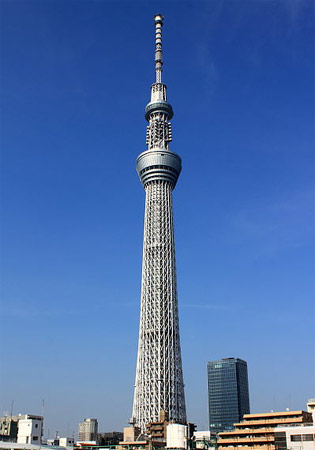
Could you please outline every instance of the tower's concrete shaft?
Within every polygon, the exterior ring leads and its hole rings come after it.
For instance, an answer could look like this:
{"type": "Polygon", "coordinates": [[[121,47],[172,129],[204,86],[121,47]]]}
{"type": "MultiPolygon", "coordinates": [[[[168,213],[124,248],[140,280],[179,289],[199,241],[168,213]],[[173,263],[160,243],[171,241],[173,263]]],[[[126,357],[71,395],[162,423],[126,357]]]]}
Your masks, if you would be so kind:
{"type": "Polygon", "coordinates": [[[151,88],[151,101],[146,107],[145,117],[149,123],[147,130],[147,150],[139,155],[137,161],[137,171],[146,193],[143,250],[141,302],[141,309],[136,377],[133,408],[133,421],[144,433],[146,423],[159,420],[159,414],[162,409],[168,413],[169,420],[179,423],[186,423],[186,416],[182,368],[179,329],[175,251],[172,200],[172,192],[181,170],[181,158],[169,150],[169,143],[172,139],[170,120],[174,114],[166,96],[166,87],[161,81],[162,63],[162,29],[163,17],[158,15],[154,17],[156,29],[155,64],[156,74],[156,81],[151,88]]]}

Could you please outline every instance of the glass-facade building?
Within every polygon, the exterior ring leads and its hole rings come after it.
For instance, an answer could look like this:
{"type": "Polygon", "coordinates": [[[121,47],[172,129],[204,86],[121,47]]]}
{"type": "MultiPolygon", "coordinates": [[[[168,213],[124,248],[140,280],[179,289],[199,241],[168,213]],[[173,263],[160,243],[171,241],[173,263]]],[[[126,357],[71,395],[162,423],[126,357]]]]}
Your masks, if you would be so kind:
{"type": "Polygon", "coordinates": [[[241,421],[244,414],[250,413],[249,398],[248,379],[247,362],[238,358],[225,358],[217,361],[210,361],[207,366],[208,378],[209,423],[210,431],[217,433],[221,431],[225,431],[233,429],[233,424],[241,421]]]}

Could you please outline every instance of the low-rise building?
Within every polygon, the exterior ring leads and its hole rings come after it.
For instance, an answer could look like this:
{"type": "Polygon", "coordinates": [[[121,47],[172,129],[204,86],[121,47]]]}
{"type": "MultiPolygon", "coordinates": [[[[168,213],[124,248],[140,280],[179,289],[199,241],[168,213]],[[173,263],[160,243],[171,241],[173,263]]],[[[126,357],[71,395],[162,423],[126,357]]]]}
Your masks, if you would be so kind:
{"type": "Polygon", "coordinates": [[[188,429],[187,425],[171,423],[167,425],[167,433],[166,435],[167,439],[166,444],[166,448],[171,449],[188,449],[188,429]]]}
{"type": "Polygon", "coordinates": [[[141,434],[140,428],[135,426],[135,425],[132,421],[130,422],[131,426],[124,428],[124,441],[119,442],[120,447],[137,449],[136,448],[146,449],[159,448],[164,449],[167,445],[167,448],[192,448],[193,435],[196,428],[196,425],[192,423],[182,424],[177,424],[169,421],[167,411],[161,410],[159,416],[159,421],[151,422],[146,425],[146,430],[145,434],[141,434]]]}
{"type": "Polygon", "coordinates": [[[40,446],[43,432],[43,417],[41,416],[25,415],[25,417],[18,419],[18,426],[17,443],[26,444],[39,444],[40,446]]]}
{"type": "Polygon", "coordinates": [[[276,450],[315,450],[315,427],[314,423],[306,423],[300,426],[293,425],[285,426],[278,426],[275,430],[275,444],[276,450]]]}
{"type": "Polygon", "coordinates": [[[274,412],[258,414],[244,414],[243,421],[234,424],[234,430],[226,432],[222,432],[218,434],[218,450],[234,450],[239,447],[242,447],[242,450],[276,450],[275,437],[275,428],[282,425],[291,425],[289,424],[302,425],[308,423],[312,423],[312,414],[308,412],[299,410],[300,411],[294,411],[274,412]]]}
{"type": "Polygon", "coordinates": [[[46,447],[46,445],[49,446],[58,446],[59,444],[59,438],[48,438],[44,440],[43,443],[46,447]]]}
{"type": "MultiPolygon", "coordinates": [[[[134,426],[134,424],[130,424],[132,425],[128,427],[124,427],[123,432],[123,441],[119,443],[122,444],[132,445],[130,444],[140,440],[141,431],[139,427],[134,426]]],[[[144,443],[147,441],[143,441],[144,443]]]]}
{"type": "Polygon", "coordinates": [[[98,442],[96,440],[92,441],[78,441],[80,440],[76,441],[76,445],[77,447],[88,448],[86,447],[90,448],[98,446],[98,442]]]}
{"type": "Polygon", "coordinates": [[[150,423],[146,425],[146,433],[151,443],[154,447],[163,447],[166,445],[167,433],[167,426],[169,423],[167,411],[161,410],[159,416],[159,421],[153,422],[150,423]]]}
{"type": "Polygon", "coordinates": [[[217,442],[216,433],[215,433],[208,430],[204,431],[195,431],[193,434],[193,441],[194,439],[196,449],[200,449],[204,450],[205,449],[216,448],[217,442]]]}
{"type": "Polygon", "coordinates": [[[123,438],[123,434],[122,432],[112,431],[114,432],[109,432],[99,433],[98,436],[98,442],[100,446],[117,445],[123,438]]]}
{"type": "Polygon", "coordinates": [[[13,416],[4,415],[4,416],[0,418],[0,440],[3,441],[12,442],[16,442],[17,438],[18,428],[18,421],[17,419],[12,417],[13,416]]]}
{"type": "Polygon", "coordinates": [[[64,437],[60,437],[58,440],[58,445],[62,447],[73,447],[74,445],[74,438],[64,437]]]}
{"type": "Polygon", "coordinates": [[[40,445],[42,443],[43,427],[43,417],[41,416],[26,414],[20,414],[16,415],[4,416],[0,418],[0,440],[10,442],[15,442],[23,444],[36,444],[40,445]]]}

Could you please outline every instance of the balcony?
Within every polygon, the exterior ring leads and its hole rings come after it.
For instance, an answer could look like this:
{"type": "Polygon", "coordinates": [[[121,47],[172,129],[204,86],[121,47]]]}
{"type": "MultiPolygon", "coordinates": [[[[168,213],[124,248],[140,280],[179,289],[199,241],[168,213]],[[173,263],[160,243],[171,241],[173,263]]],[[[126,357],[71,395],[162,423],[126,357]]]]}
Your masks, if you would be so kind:
{"type": "Polygon", "coordinates": [[[274,435],[270,436],[266,436],[246,437],[239,437],[223,438],[219,438],[218,441],[218,445],[225,445],[230,443],[233,444],[243,444],[255,442],[274,442],[274,435]]]}
{"type": "Polygon", "coordinates": [[[262,445],[256,444],[258,445],[248,445],[250,446],[242,445],[236,445],[232,446],[232,445],[227,446],[223,446],[219,444],[218,446],[218,450],[237,450],[235,449],[244,450],[275,450],[275,445],[270,444],[262,445]]]}
{"type": "Polygon", "coordinates": [[[235,424],[234,424],[237,429],[252,426],[262,425],[269,424],[273,424],[277,425],[284,424],[299,423],[303,423],[303,418],[304,417],[301,416],[297,417],[278,418],[270,419],[265,419],[249,420],[245,420],[239,423],[235,424]]]}
{"type": "Polygon", "coordinates": [[[237,429],[233,431],[226,432],[222,432],[219,434],[219,438],[227,436],[229,437],[238,436],[242,434],[246,435],[251,434],[273,433],[274,433],[275,429],[274,427],[260,427],[256,429],[255,428],[237,429]]]}

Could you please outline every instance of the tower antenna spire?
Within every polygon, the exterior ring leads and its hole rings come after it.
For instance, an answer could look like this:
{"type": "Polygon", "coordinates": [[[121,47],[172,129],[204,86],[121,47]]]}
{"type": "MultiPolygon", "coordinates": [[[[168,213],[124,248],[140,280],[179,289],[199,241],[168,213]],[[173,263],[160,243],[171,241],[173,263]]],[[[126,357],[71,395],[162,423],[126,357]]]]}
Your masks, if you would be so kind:
{"type": "Polygon", "coordinates": [[[158,14],[154,16],[155,26],[155,67],[156,79],[156,83],[161,83],[162,68],[163,64],[162,42],[162,29],[164,17],[160,14],[158,14]]]}

